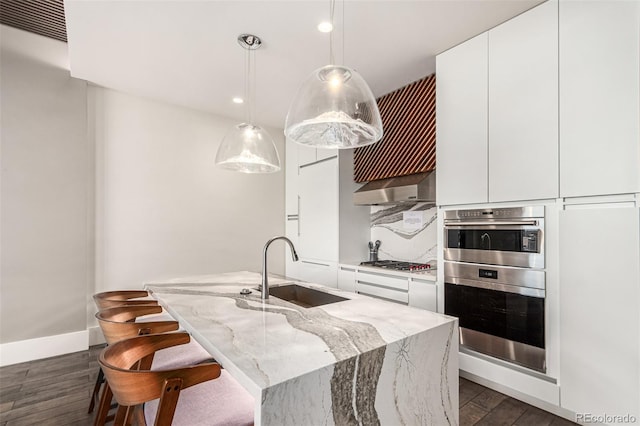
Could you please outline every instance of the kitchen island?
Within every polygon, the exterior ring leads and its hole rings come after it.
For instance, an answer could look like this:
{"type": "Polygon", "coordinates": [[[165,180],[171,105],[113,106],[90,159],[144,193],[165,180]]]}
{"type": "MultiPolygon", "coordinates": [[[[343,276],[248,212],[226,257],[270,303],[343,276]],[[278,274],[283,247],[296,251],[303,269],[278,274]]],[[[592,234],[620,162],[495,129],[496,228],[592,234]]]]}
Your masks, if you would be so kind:
{"type": "Polygon", "coordinates": [[[271,287],[294,283],[343,297],[343,301],[315,307],[303,307],[272,296],[266,301],[261,300],[259,290],[260,274],[249,272],[236,272],[147,283],[146,288],[216,360],[254,396],[256,402],[255,425],[356,425],[458,425],[458,319],[323,286],[270,276],[271,287]],[[251,295],[239,294],[245,288],[252,289],[251,295]]]}

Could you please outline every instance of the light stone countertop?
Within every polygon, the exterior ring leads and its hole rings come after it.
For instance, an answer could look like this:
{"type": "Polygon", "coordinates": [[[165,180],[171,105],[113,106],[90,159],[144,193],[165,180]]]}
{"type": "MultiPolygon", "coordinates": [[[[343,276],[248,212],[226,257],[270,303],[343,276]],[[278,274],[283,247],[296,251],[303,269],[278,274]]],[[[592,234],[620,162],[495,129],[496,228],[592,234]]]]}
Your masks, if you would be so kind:
{"type": "MultiPolygon", "coordinates": [[[[333,415],[334,421],[340,424],[339,399],[352,397],[342,395],[344,386],[356,386],[353,376],[353,361],[363,356],[378,353],[381,358],[371,365],[382,364],[386,349],[390,344],[405,345],[408,338],[419,336],[427,337],[431,332],[442,341],[441,347],[432,349],[437,363],[432,366],[441,376],[445,370],[457,375],[457,320],[451,317],[322,286],[274,276],[270,278],[270,287],[292,282],[341,296],[349,300],[311,308],[304,308],[271,296],[267,301],[262,301],[258,289],[261,274],[244,271],[149,282],[145,286],[152,294],[221,364],[234,377],[262,403],[261,413],[256,414],[256,424],[276,424],[283,420],[269,402],[274,397],[281,406],[291,399],[291,389],[298,387],[311,391],[309,387],[319,386],[324,389],[326,401],[321,403],[310,397],[311,405],[321,404],[316,409],[333,415]],[[348,378],[346,385],[336,383],[337,368],[347,368],[347,373],[339,375],[348,378]],[[319,371],[329,371],[326,379],[315,378],[319,371]],[[247,296],[239,294],[243,288],[250,288],[254,292],[247,296]],[[301,384],[311,378],[323,383],[301,384]],[[455,363],[450,363],[453,346],[455,346],[455,363]]],[[[379,373],[373,377],[359,378],[358,388],[375,394],[380,378],[379,373]]],[[[304,416],[312,416],[313,409],[305,405],[296,421],[304,421],[304,416]]],[[[457,405],[445,404],[457,417],[457,405]]],[[[377,401],[375,410],[382,412],[377,401]]],[[[298,398],[290,410],[299,404],[298,398]]],[[[439,386],[444,393],[443,382],[439,386]]]]}

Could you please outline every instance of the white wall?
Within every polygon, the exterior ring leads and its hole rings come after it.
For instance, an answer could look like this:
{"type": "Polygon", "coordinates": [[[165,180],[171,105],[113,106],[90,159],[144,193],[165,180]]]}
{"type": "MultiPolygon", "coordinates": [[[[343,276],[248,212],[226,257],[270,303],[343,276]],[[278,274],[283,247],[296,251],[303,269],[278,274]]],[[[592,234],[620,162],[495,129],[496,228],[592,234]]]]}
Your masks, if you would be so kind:
{"type": "MultiPolygon", "coordinates": [[[[250,175],[222,170],[215,167],[214,162],[216,151],[224,135],[237,122],[209,114],[143,99],[111,90],[91,86],[89,95],[93,130],[96,140],[96,292],[111,289],[140,288],[145,281],[219,272],[243,270],[260,271],[262,248],[269,237],[284,233],[284,171],[267,175],[250,175]]],[[[274,250],[270,254],[270,271],[281,274],[284,270],[283,250],[274,250]]],[[[284,139],[281,129],[269,129],[282,159],[284,162],[284,139]]]]}
{"type": "Polygon", "coordinates": [[[0,135],[1,139],[0,320],[0,365],[11,363],[15,355],[21,353],[27,358],[36,356],[32,346],[15,346],[16,341],[39,342],[39,338],[57,335],[74,335],[73,344],[65,337],[65,351],[86,347],[86,312],[87,282],[92,279],[91,258],[92,233],[91,213],[92,193],[90,147],[87,141],[86,96],[86,82],[71,78],[67,66],[67,44],[1,25],[0,104],[2,121],[0,135]]]}
{"type": "MultiPolygon", "coordinates": [[[[85,349],[88,343],[96,343],[96,333],[87,340],[88,331],[95,331],[93,293],[111,289],[140,288],[148,280],[238,270],[260,271],[262,247],[268,238],[284,233],[284,172],[268,175],[247,175],[217,169],[214,165],[215,153],[224,135],[235,121],[188,109],[147,100],[87,84],[69,76],[66,44],[7,27],[1,26],[1,170],[0,366],[85,349]]],[[[270,252],[270,272],[284,273],[284,248],[270,252]]],[[[284,141],[281,128],[269,130],[284,162],[284,141]]]]}

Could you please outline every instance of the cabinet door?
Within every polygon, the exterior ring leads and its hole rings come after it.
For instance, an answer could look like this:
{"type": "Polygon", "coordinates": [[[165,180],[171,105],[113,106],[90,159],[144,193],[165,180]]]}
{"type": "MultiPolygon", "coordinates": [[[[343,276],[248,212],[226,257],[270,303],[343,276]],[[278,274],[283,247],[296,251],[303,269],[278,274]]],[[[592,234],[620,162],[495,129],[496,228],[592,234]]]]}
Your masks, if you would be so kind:
{"type": "Polygon", "coordinates": [[[308,164],[313,163],[317,160],[317,149],[315,148],[298,144],[295,144],[297,148],[298,161],[298,165],[304,165],[308,164]]]}
{"type": "Polygon", "coordinates": [[[332,262],[325,262],[313,260],[300,259],[297,263],[299,279],[312,283],[319,284],[330,287],[337,288],[337,264],[332,262]]]}
{"type": "Polygon", "coordinates": [[[640,299],[640,221],[639,208],[599,208],[562,211],[560,215],[560,369],[561,406],[577,413],[629,414],[639,419],[640,383],[640,311],[637,304],[640,299]]]}
{"type": "MultiPolygon", "coordinates": [[[[289,251],[289,247],[286,247],[284,256],[285,260],[285,274],[287,277],[299,279],[298,266],[300,262],[294,262],[291,257],[289,251]]],[[[298,220],[287,220],[285,224],[285,229],[286,235],[292,242],[297,249],[299,245],[298,240],[298,220]]]]}
{"type": "Polygon", "coordinates": [[[351,292],[355,292],[355,288],[356,276],[355,268],[346,266],[339,266],[338,271],[338,289],[351,292]]]}
{"type": "Polygon", "coordinates": [[[287,216],[293,215],[294,216],[298,214],[298,151],[297,144],[287,139],[285,146],[285,204],[286,202],[285,211],[287,216]]]}
{"type": "Polygon", "coordinates": [[[550,0],[489,31],[488,35],[489,61],[489,201],[509,201],[550,198],[558,198],[558,2],[550,0]]]}
{"type": "Polygon", "coordinates": [[[299,168],[299,195],[300,199],[299,222],[300,230],[298,255],[307,259],[313,259],[338,262],[338,189],[337,158],[324,161],[299,168]]]}
{"type": "Polygon", "coordinates": [[[316,151],[316,161],[318,161],[329,158],[338,156],[338,150],[336,149],[325,149],[317,148],[316,151]]]}
{"type": "Polygon", "coordinates": [[[435,282],[434,282],[412,278],[409,282],[409,306],[415,307],[435,312],[437,312],[437,287],[435,282]]]}
{"type": "Polygon", "coordinates": [[[560,197],[567,197],[640,192],[640,131],[639,81],[640,29],[640,1],[596,1],[584,2],[562,1],[559,8],[560,53],[560,197]]]}
{"type": "Polygon", "coordinates": [[[486,202],[488,198],[487,139],[487,69],[487,32],[439,55],[436,60],[436,100],[437,130],[436,159],[437,187],[436,196],[438,205],[447,205],[486,202]]]}

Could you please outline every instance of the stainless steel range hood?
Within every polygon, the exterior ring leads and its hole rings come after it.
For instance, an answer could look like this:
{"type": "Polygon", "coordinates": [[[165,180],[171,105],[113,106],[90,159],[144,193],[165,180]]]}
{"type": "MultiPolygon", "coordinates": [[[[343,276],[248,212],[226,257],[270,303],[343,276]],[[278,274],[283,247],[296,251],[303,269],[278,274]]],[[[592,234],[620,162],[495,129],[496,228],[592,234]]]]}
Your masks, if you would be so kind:
{"type": "Polygon", "coordinates": [[[435,171],[431,171],[409,175],[377,180],[366,183],[353,194],[354,205],[372,205],[393,204],[405,202],[429,202],[435,204],[436,186],[436,178],[435,171]]]}

